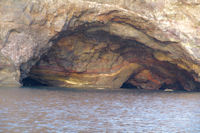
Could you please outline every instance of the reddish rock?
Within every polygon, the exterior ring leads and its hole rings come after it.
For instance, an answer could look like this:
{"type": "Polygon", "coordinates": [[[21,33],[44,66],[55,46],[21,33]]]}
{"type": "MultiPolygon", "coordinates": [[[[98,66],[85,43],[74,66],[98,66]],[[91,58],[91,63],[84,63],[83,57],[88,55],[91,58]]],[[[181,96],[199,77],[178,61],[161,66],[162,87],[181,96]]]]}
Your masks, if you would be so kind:
{"type": "Polygon", "coordinates": [[[129,80],[128,83],[130,83],[141,88],[146,89],[154,90],[159,89],[164,82],[164,80],[156,75],[152,73],[148,70],[143,70],[140,72],[135,76],[134,77],[134,78],[129,80]]]}
{"type": "Polygon", "coordinates": [[[49,85],[81,88],[85,87],[96,88],[119,88],[123,83],[128,82],[144,89],[158,89],[164,85],[169,86],[175,86],[188,90],[194,90],[199,88],[200,76],[200,53],[199,55],[200,29],[199,22],[200,2],[196,1],[180,0],[168,0],[164,1],[160,0],[153,1],[145,0],[141,1],[133,0],[45,0],[31,0],[27,2],[27,0],[0,0],[0,52],[1,66],[9,66],[0,68],[0,84],[12,83],[19,83],[28,76],[38,81],[49,85]],[[9,74],[8,83],[5,77],[9,74]],[[5,57],[8,62],[4,62],[5,57]]]}
{"type": "Polygon", "coordinates": [[[177,82],[181,84],[183,88],[188,86],[192,82],[191,78],[188,73],[184,70],[180,69],[174,65],[168,62],[160,61],[155,58],[153,54],[154,50],[145,46],[145,45],[135,41],[131,40],[121,39],[120,37],[111,35],[105,32],[96,32],[87,34],[77,33],[63,38],[56,43],[51,49],[31,70],[30,77],[43,83],[56,86],[79,88],[120,88],[122,84],[126,82],[140,88],[147,89],[156,90],[161,88],[164,84],[174,86],[177,82]],[[182,77],[188,74],[185,78],[182,77]]]}

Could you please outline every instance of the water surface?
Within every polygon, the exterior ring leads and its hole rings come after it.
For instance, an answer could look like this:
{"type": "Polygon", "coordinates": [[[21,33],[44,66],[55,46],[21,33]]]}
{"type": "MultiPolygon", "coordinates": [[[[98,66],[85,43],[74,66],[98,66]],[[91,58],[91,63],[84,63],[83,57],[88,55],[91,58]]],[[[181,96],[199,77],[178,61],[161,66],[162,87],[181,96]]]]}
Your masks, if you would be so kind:
{"type": "Polygon", "coordinates": [[[181,92],[156,92],[129,90],[85,90],[69,89],[47,88],[6,88],[8,89],[0,88],[0,132],[46,132],[92,132],[140,132],[179,132],[200,133],[200,93],[196,92],[191,93],[181,92]]]}

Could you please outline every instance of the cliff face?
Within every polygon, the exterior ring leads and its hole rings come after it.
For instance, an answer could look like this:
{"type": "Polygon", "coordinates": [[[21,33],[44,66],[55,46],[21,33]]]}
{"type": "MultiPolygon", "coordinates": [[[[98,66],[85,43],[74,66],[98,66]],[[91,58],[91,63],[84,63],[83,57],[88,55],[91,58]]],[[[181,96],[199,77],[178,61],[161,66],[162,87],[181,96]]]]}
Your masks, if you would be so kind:
{"type": "Polygon", "coordinates": [[[200,9],[200,1],[184,0],[142,0],[144,1],[136,0],[70,0],[28,0],[0,0],[0,7],[0,74],[0,85],[18,85],[27,77],[31,78],[47,85],[56,86],[82,88],[119,88],[124,84],[130,84],[139,88],[148,89],[157,89],[165,87],[175,89],[182,88],[186,90],[193,90],[198,88],[200,80],[200,54],[199,50],[200,46],[200,19],[199,15],[200,9]]]}

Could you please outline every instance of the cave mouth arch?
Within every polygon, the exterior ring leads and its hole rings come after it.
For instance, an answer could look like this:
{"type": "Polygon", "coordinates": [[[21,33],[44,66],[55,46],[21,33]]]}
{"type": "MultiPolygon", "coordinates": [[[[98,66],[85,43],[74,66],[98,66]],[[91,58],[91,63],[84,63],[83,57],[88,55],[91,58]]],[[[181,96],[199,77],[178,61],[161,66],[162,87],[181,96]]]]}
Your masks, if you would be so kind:
{"type": "Polygon", "coordinates": [[[189,89],[196,85],[190,73],[180,68],[176,65],[166,61],[161,61],[155,58],[155,53],[160,52],[149,47],[141,43],[131,39],[125,39],[115,35],[111,35],[109,32],[101,31],[93,31],[88,33],[87,30],[83,31],[80,31],[59,37],[58,37],[49,51],[41,57],[41,58],[31,69],[28,77],[22,80],[23,86],[54,86],[72,88],[135,88],[159,90],[170,89],[189,89]]]}
{"type": "MultiPolygon", "coordinates": [[[[176,82],[172,84],[168,84],[164,83],[162,84],[157,88],[155,89],[158,90],[163,90],[161,91],[169,90],[184,91],[185,91],[184,87],[182,86],[180,82],[176,81],[178,82],[176,82]]],[[[140,86],[136,86],[133,84],[129,83],[129,80],[128,80],[124,82],[120,88],[123,89],[140,89],[141,90],[146,88],[141,88],[140,86]]],[[[153,88],[151,89],[150,87],[149,90],[155,90],[153,88]]]]}

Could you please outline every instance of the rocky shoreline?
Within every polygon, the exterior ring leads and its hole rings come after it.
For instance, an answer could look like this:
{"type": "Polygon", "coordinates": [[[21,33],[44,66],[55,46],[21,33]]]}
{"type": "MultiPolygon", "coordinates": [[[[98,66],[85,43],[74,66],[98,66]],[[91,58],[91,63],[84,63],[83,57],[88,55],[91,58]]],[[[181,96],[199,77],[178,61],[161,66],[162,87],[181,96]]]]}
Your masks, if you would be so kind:
{"type": "Polygon", "coordinates": [[[200,86],[200,21],[199,17],[200,7],[200,2],[189,0],[168,0],[164,1],[160,0],[152,1],[146,0],[142,1],[134,0],[112,0],[108,1],[104,0],[40,0],[36,1],[32,0],[0,0],[0,86],[21,86],[32,80],[50,86],[77,88],[119,88],[125,85],[131,85],[137,88],[152,90],[166,89],[173,90],[181,89],[189,91],[198,90],[200,86]]]}

